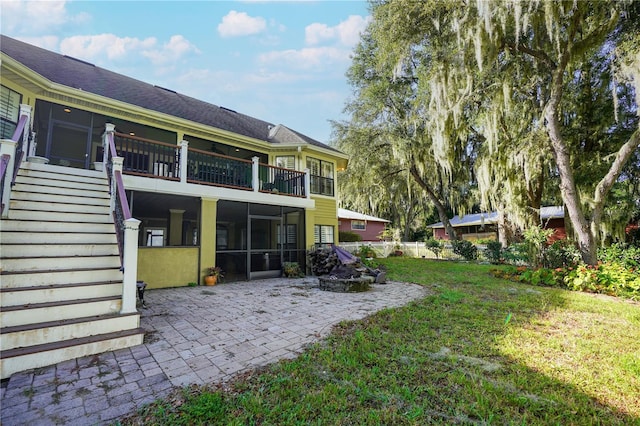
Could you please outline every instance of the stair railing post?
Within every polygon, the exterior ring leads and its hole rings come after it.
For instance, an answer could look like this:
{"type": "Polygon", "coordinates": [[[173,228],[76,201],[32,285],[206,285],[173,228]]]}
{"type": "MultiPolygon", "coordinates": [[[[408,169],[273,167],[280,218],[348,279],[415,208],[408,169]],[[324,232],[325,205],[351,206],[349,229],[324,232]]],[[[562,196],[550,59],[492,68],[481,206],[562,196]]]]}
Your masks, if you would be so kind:
{"type": "Polygon", "coordinates": [[[123,265],[124,269],[123,280],[122,306],[121,313],[124,314],[137,312],[136,306],[137,282],[138,243],[138,239],[140,220],[131,218],[125,220],[124,233],[124,261],[123,265]]]}
{"type": "Polygon", "coordinates": [[[180,175],[180,182],[185,183],[187,182],[188,174],[188,146],[189,142],[183,139],[180,143],[180,171],[179,169],[180,175]]]}
{"type": "Polygon", "coordinates": [[[3,207],[2,210],[1,215],[4,219],[8,216],[11,191],[11,183],[14,173],[17,142],[10,139],[2,139],[0,142],[0,158],[3,155],[9,155],[9,161],[6,168],[1,190],[2,198],[1,203],[3,207]]]}
{"type": "Polygon", "coordinates": [[[28,156],[35,156],[35,141],[32,141],[30,137],[31,131],[31,117],[32,107],[27,104],[20,104],[19,117],[26,115],[28,118],[27,123],[24,128],[22,137],[24,150],[24,154],[25,158],[28,156]]]}
{"type": "Polygon", "coordinates": [[[252,156],[252,187],[254,192],[258,192],[260,190],[259,171],[259,160],[260,160],[258,156],[254,156],[253,158],[252,156]]]}
{"type": "Polygon", "coordinates": [[[305,175],[304,177],[304,181],[305,195],[307,199],[310,199],[311,195],[310,186],[310,171],[307,167],[304,170],[305,175]]]}

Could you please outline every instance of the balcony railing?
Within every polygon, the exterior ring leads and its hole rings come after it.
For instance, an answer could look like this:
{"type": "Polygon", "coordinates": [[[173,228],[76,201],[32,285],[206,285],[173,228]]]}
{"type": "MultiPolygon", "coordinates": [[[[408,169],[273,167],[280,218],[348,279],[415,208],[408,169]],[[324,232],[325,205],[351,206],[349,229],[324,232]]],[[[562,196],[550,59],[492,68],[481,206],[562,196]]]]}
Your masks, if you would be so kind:
{"type": "Polygon", "coordinates": [[[206,184],[217,186],[230,187],[238,189],[252,189],[252,161],[239,159],[191,148],[188,149],[187,172],[187,181],[191,183],[206,184]]]}
{"type": "Polygon", "coordinates": [[[231,157],[189,147],[186,140],[179,146],[114,132],[114,143],[119,157],[123,157],[123,173],[128,174],[205,185],[298,197],[309,197],[309,173],[260,163],[258,157],[248,160],[231,157]]]}

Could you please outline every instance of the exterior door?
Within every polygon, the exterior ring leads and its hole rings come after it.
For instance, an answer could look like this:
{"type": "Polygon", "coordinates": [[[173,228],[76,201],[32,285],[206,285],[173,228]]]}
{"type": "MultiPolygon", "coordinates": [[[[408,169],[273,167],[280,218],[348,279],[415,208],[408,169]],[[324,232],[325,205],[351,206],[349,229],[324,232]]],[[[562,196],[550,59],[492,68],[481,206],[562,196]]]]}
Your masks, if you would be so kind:
{"type": "Polygon", "coordinates": [[[90,126],[85,126],[68,122],[56,120],[51,120],[49,128],[49,133],[46,156],[50,160],[50,164],[55,164],[88,169],[90,162],[91,142],[92,130],[90,126]]]}
{"type": "Polygon", "coordinates": [[[282,263],[283,259],[282,255],[282,237],[278,234],[283,231],[281,216],[255,216],[249,215],[249,235],[248,262],[250,279],[274,277],[280,277],[282,270],[282,263]]]}

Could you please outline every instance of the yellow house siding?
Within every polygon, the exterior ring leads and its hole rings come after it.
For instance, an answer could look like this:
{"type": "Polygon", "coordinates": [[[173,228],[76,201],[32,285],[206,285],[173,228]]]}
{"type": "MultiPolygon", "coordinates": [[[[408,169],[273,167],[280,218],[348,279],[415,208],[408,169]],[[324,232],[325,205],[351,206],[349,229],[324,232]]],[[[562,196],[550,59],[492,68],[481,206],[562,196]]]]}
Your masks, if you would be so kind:
{"type": "Polygon", "coordinates": [[[200,256],[199,283],[203,284],[204,277],[208,267],[215,266],[216,252],[216,228],[217,206],[217,199],[203,199],[201,203],[200,244],[200,256]]]}
{"type": "Polygon", "coordinates": [[[137,279],[147,283],[147,288],[160,288],[186,286],[189,282],[198,282],[198,253],[199,251],[197,247],[140,247],[138,251],[138,270],[137,279]]]}
{"type": "Polygon", "coordinates": [[[313,246],[314,242],[314,226],[317,225],[334,226],[334,238],[337,242],[338,229],[337,208],[337,203],[335,199],[327,198],[314,198],[315,204],[315,209],[306,209],[306,233],[307,247],[313,246]]]}

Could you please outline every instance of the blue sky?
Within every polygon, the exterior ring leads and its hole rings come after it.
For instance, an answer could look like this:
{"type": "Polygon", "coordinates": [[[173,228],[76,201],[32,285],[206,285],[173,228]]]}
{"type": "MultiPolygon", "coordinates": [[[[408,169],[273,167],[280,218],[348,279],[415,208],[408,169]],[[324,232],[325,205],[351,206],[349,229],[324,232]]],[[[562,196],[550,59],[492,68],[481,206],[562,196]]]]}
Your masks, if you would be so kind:
{"type": "Polygon", "coordinates": [[[325,143],[330,140],[331,128],[329,121],[345,119],[342,111],[352,92],[344,75],[350,64],[350,55],[368,21],[368,4],[365,0],[342,1],[13,1],[0,0],[1,30],[3,34],[64,54],[88,61],[99,66],[276,124],[282,124],[325,143]]]}

